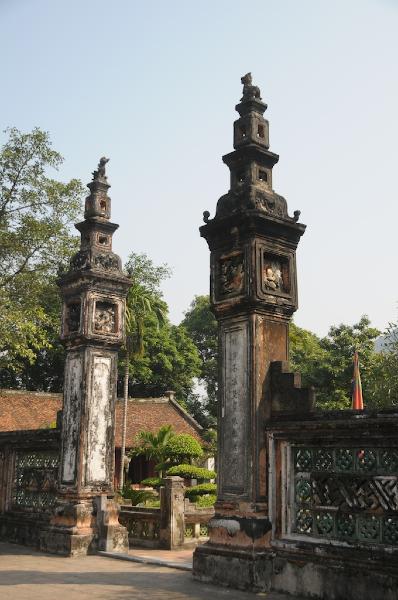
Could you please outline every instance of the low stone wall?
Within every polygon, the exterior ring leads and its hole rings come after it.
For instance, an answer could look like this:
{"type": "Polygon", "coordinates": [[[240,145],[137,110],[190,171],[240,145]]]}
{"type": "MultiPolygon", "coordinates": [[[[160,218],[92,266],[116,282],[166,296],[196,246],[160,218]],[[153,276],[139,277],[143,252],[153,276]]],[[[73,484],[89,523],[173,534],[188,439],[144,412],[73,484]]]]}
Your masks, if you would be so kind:
{"type": "Polygon", "coordinates": [[[159,548],[160,518],[160,509],[156,508],[133,507],[122,505],[119,517],[119,522],[128,530],[129,547],[135,547],[159,548]]]}

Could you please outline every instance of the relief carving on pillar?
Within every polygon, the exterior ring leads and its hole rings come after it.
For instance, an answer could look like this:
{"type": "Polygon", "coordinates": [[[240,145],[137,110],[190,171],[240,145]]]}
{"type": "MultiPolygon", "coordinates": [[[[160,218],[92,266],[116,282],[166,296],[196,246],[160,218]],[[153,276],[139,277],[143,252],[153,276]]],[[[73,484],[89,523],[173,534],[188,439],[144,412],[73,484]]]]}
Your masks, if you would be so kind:
{"type": "Polygon", "coordinates": [[[265,254],[263,255],[262,272],[262,283],[263,291],[267,293],[277,293],[290,294],[290,287],[289,264],[287,259],[279,257],[276,257],[265,254]]]}
{"type": "Polygon", "coordinates": [[[116,305],[110,302],[101,301],[99,302],[97,301],[95,305],[94,322],[94,329],[95,333],[108,334],[112,334],[116,333],[117,320],[116,319],[116,305]]]}
{"type": "Polygon", "coordinates": [[[96,268],[101,268],[105,270],[119,270],[119,261],[116,255],[109,253],[103,253],[97,254],[94,258],[94,264],[96,268]]]}
{"type": "Polygon", "coordinates": [[[68,304],[66,308],[66,312],[65,321],[66,329],[65,333],[68,334],[78,332],[80,327],[80,323],[81,305],[80,301],[75,301],[68,304]]]}
{"type": "Polygon", "coordinates": [[[244,286],[244,279],[245,273],[243,252],[226,257],[222,257],[219,261],[219,295],[224,296],[234,296],[243,292],[244,286]]]}

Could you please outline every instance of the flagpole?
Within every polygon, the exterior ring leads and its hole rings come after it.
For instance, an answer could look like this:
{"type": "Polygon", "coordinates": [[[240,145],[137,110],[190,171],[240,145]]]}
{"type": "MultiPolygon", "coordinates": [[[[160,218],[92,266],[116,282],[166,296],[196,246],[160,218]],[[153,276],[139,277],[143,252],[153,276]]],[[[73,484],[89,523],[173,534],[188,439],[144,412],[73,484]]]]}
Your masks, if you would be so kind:
{"type": "Polygon", "coordinates": [[[355,350],[353,361],[354,365],[352,383],[352,410],[363,410],[364,408],[362,390],[361,380],[359,366],[359,359],[358,352],[355,350]]]}

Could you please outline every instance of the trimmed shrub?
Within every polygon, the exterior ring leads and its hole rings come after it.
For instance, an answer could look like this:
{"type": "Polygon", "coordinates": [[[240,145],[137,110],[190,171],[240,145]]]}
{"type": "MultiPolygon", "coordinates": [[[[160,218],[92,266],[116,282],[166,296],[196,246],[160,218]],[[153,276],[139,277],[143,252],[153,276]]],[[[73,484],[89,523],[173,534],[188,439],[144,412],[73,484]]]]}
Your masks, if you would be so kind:
{"type": "Polygon", "coordinates": [[[149,490],[135,490],[130,487],[130,484],[125,484],[121,494],[123,498],[131,500],[132,505],[135,506],[139,504],[143,503],[154,498],[154,493],[149,490]]]}
{"type": "Polygon", "coordinates": [[[142,485],[151,487],[155,488],[159,488],[160,487],[162,483],[162,479],[158,477],[151,477],[144,479],[140,482],[141,484],[142,485]]]}
{"type": "Polygon", "coordinates": [[[199,442],[189,434],[178,434],[170,438],[166,446],[165,454],[171,461],[175,462],[177,461],[182,462],[185,460],[189,461],[191,459],[203,456],[203,450],[199,442]]]}
{"type": "Polygon", "coordinates": [[[213,479],[217,476],[215,472],[207,469],[187,464],[180,464],[172,467],[167,470],[167,475],[174,476],[179,476],[185,478],[193,478],[198,480],[203,481],[207,479],[213,479]]]}
{"type": "Polygon", "coordinates": [[[198,496],[195,502],[195,506],[199,508],[207,508],[213,506],[215,504],[217,497],[218,496],[211,494],[208,495],[198,496]]]}
{"type": "Polygon", "coordinates": [[[209,494],[215,494],[217,490],[216,484],[210,483],[206,483],[187,488],[185,491],[185,497],[195,501],[197,497],[209,494]]]}

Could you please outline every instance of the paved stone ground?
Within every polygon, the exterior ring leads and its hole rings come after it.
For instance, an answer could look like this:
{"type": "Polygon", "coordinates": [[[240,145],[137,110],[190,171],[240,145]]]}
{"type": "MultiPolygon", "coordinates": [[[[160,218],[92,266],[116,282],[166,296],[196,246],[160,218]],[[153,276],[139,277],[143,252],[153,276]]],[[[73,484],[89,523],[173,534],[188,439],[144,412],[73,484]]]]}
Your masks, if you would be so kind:
{"type": "Polygon", "coordinates": [[[0,600],[74,600],[148,600],[249,600],[260,597],[270,600],[288,600],[287,596],[273,593],[267,594],[254,594],[221,588],[193,581],[190,572],[167,567],[117,560],[101,556],[92,556],[76,558],[66,558],[40,553],[25,547],[0,542],[0,600]]]}

